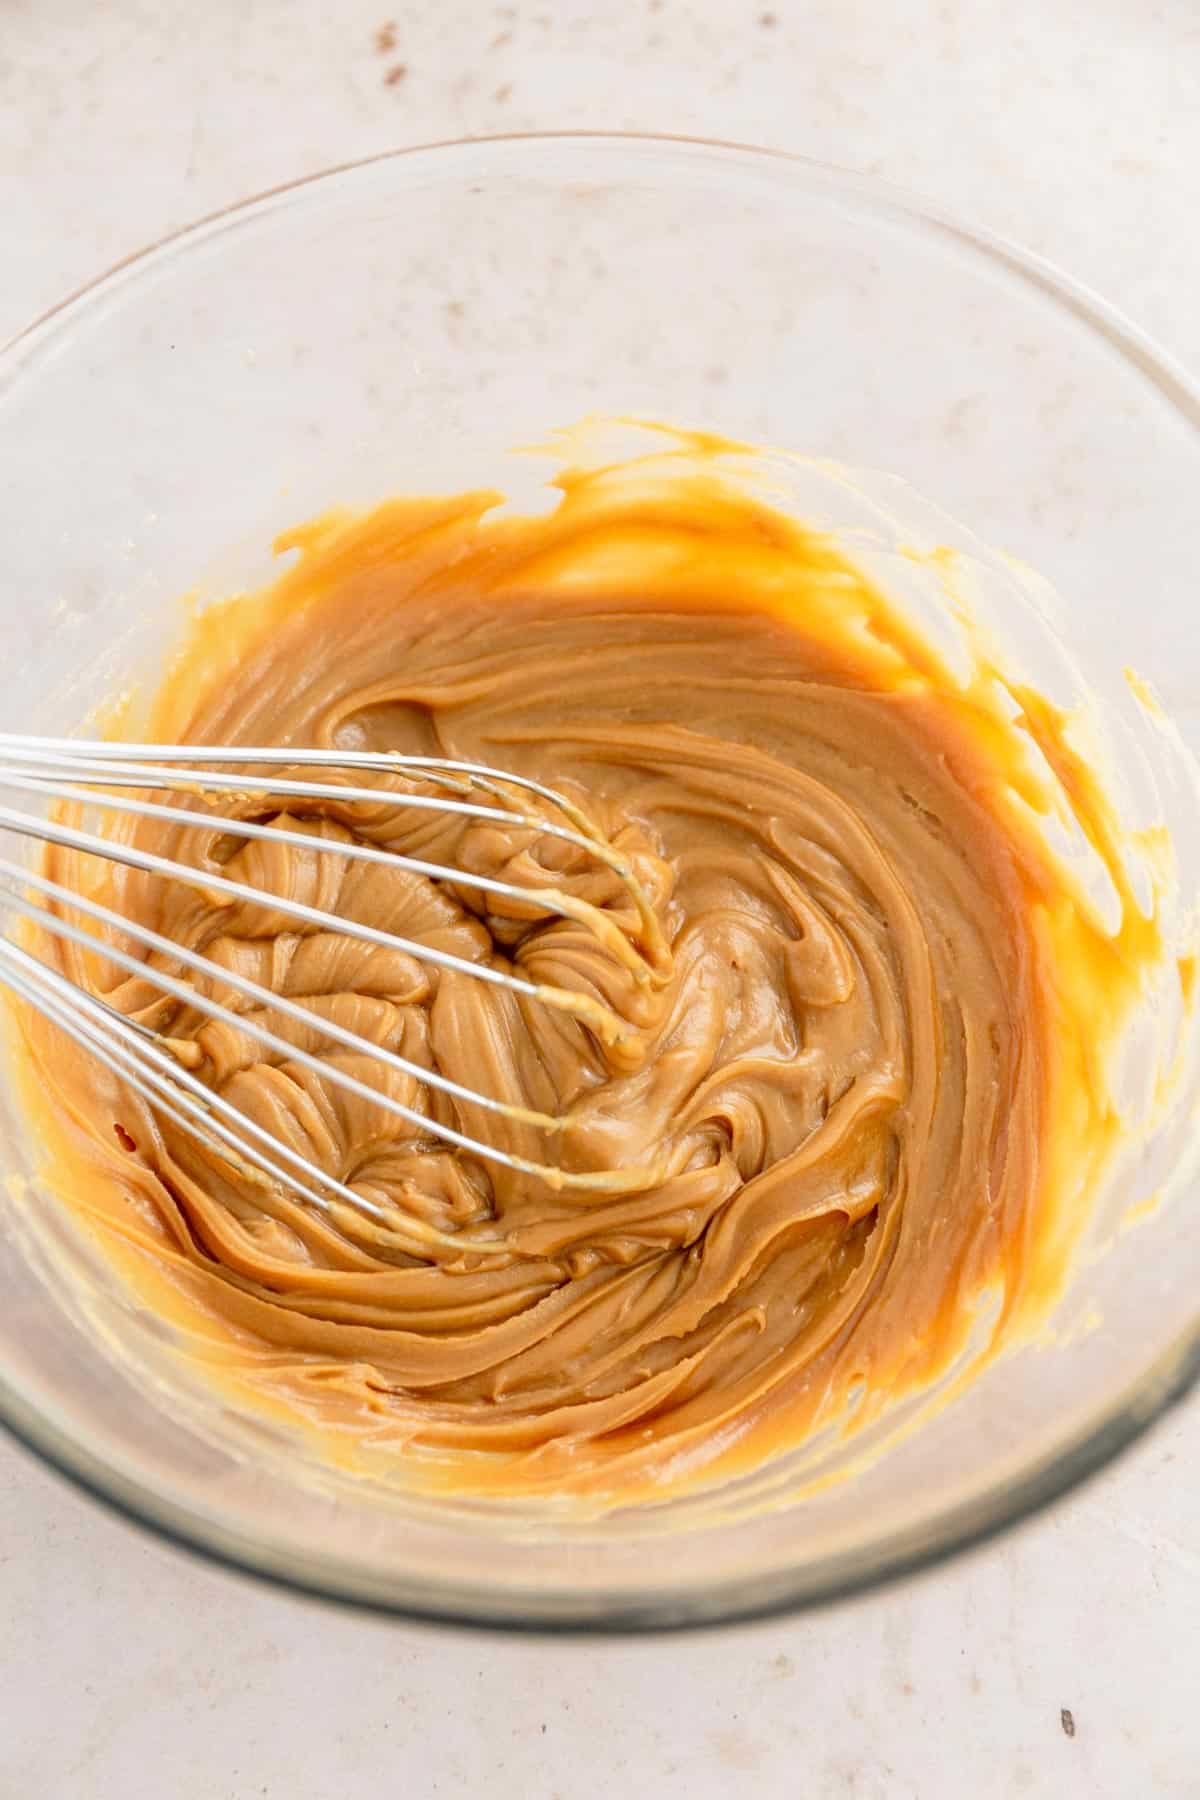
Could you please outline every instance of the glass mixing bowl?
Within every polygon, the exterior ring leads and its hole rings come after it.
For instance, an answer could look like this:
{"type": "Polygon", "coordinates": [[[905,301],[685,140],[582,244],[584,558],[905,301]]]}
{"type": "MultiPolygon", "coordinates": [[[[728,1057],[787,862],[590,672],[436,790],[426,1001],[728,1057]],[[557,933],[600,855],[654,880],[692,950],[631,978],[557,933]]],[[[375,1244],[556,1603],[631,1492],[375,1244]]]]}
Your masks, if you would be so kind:
{"type": "MultiPolygon", "coordinates": [[[[178,596],[259,582],[275,531],[333,503],[468,483],[497,453],[594,412],[662,419],[895,473],[1053,584],[1046,607],[1102,698],[1139,790],[1174,833],[1184,900],[1195,893],[1200,827],[1191,754],[1123,682],[1125,663],[1150,678],[1187,733],[1199,724],[1200,636],[1193,624],[1200,409],[1195,391],[1129,325],[1043,264],[863,179],[782,157],[708,144],[624,137],[551,136],[452,144],[391,155],[285,188],[206,222],[125,265],[29,329],[0,358],[0,694],[9,730],[66,731],[162,653],[179,625],[178,596]]],[[[1,1102],[8,1193],[0,1231],[0,1413],[50,1463],[161,1534],[285,1584],[403,1614],[506,1625],[641,1628],[718,1621],[811,1603],[916,1568],[1023,1516],[1101,1465],[1187,1388],[1200,1368],[1200,1236],[1193,1176],[1195,1024],[1179,1043],[1187,1074],[1163,1124],[1096,1202],[1048,1343],[1006,1353],[953,1403],[845,1478],[796,1497],[804,1456],[772,1465],[770,1509],[688,1501],[583,1521],[545,1507],[434,1502],[306,1470],[284,1433],[238,1415],[177,1367],[172,1345],[33,1178],[37,1155],[14,1101],[1,1102]]],[[[947,523],[930,523],[975,557],[1001,638],[1034,584],[947,523]]],[[[901,489],[868,475],[859,494],[883,551],[901,489]]]]}

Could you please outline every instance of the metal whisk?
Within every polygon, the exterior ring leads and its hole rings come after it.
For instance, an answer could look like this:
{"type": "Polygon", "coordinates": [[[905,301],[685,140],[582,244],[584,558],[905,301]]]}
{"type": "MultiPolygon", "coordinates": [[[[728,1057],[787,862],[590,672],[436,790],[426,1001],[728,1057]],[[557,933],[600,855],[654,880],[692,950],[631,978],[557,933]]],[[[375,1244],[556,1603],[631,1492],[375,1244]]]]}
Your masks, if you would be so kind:
{"type": "MultiPolygon", "coordinates": [[[[43,803],[72,803],[190,827],[391,867],[573,920],[587,929],[642,987],[659,980],[671,960],[653,907],[632,866],[578,805],[546,785],[487,765],[420,756],[345,750],[121,744],[0,734],[0,788],[43,803]],[[190,796],[396,806],[538,832],[584,851],[614,872],[630,897],[638,924],[629,930],[610,912],[552,885],[533,889],[364,843],[327,838],[235,816],[136,797],[139,791],[173,791],[190,796]],[[272,773],[279,768],[362,774],[362,787],[272,773]],[[368,775],[402,776],[423,791],[411,792],[365,784],[368,775]]],[[[164,995],[228,1024],[349,1092],[395,1113],[419,1131],[476,1157],[543,1180],[552,1187],[615,1193],[645,1185],[655,1170],[575,1171],[511,1154],[399,1100],[332,1062],[325,1063],[258,1020],[235,1013],[185,977],[209,977],[250,1001],[452,1098],[550,1134],[561,1129],[565,1120],[475,1091],[368,1039],[20,862],[0,857],[0,877],[10,912],[142,979],[164,995]],[[63,914],[69,913],[133,942],[144,954],[133,954],[63,914]],[[176,975],[145,959],[154,952],[173,963],[176,975]]],[[[170,1040],[86,990],[16,941],[0,935],[0,981],[114,1073],[157,1111],[207,1145],[240,1172],[282,1184],[322,1211],[348,1204],[392,1226],[397,1215],[348,1186],[251,1119],[183,1065],[170,1040]]],[[[307,927],[337,932],[497,986],[572,1016],[609,1047],[621,1045],[631,1028],[612,1010],[585,993],[541,984],[488,962],[479,962],[67,823],[62,818],[0,804],[0,828],[243,902],[263,904],[307,927]]],[[[405,1230],[425,1242],[461,1248],[463,1242],[419,1219],[405,1218],[405,1230]]],[[[485,1250],[489,1241],[472,1236],[470,1248],[485,1250]]]]}

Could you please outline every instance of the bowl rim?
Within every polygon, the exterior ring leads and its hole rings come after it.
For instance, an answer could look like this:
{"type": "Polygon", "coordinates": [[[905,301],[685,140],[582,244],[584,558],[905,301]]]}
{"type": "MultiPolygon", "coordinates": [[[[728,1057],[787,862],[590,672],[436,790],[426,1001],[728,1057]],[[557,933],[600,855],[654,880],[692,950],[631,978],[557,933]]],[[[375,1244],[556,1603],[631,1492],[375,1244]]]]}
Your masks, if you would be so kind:
{"type": "MultiPolygon", "coordinates": [[[[0,1367],[0,1423],[18,1443],[109,1509],[196,1556],[293,1592],[403,1620],[529,1633],[616,1634],[710,1627],[784,1615],[903,1579],[1012,1528],[1099,1471],[1200,1382],[1200,1311],[1192,1325],[1091,1419],[1008,1482],[861,1547],[836,1553],[811,1566],[781,1567],[699,1589],[503,1589],[493,1593],[435,1579],[393,1579],[383,1592],[377,1574],[336,1557],[285,1550],[208,1512],[157,1493],[28,1398],[10,1372],[0,1367]]],[[[677,155],[800,182],[886,218],[945,237],[982,263],[999,267],[1107,342],[1200,435],[1200,386],[1174,358],[1115,307],[1047,260],[919,195],[860,171],[799,154],[692,135],[577,130],[524,132],[446,139],[386,150],[321,169],[224,206],[143,246],[56,302],[0,346],[0,397],[97,298],[107,297],[172,258],[287,200],[377,165],[431,161],[443,166],[483,156],[513,163],[548,148],[605,154],[677,155]]]]}

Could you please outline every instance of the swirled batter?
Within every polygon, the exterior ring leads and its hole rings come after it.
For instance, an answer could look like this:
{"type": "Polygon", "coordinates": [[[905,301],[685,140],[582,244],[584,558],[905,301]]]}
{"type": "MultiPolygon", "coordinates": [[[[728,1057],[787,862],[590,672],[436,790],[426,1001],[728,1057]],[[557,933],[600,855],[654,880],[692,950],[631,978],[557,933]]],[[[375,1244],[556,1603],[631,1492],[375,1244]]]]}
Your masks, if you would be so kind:
{"type": "Polygon", "coordinates": [[[657,953],[612,868],[543,831],[411,810],[411,777],[376,777],[378,801],[299,804],[290,815],[252,790],[216,805],[191,797],[200,828],[144,820],[106,826],[150,849],[602,1003],[622,1024],[609,1044],[569,1012],[229,897],[52,852],[52,870],[217,965],[204,990],[248,1014],[220,971],[244,974],[301,1003],[312,1022],[272,1019],[283,1036],[424,1112],[519,1155],[576,1170],[625,1172],[615,1191],[562,1189],[471,1156],[102,961],[54,947],[70,974],[161,1035],[207,1084],[393,1217],[387,1225],[344,1205],[325,1215],[204,1151],[44,1025],[27,1027],[43,1090],[70,1130],[61,1185],[155,1286],[155,1304],[218,1352],[228,1376],[317,1431],[335,1456],[393,1451],[453,1485],[624,1496],[749,1465],[858,1402],[861,1414],[934,1378],[963,1348],[985,1291],[999,1297],[992,1342],[999,1343],[1060,1266],[1067,1210],[1105,1135],[1090,1081],[1082,924],[1011,808],[1011,753],[864,577],[826,540],[708,476],[608,469],[566,479],[559,509],[541,520],[495,514],[495,494],[392,503],[363,518],[329,518],[290,536],[300,558],[272,589],[205,612],[158,699],[152,734],[167,742],[368,748],[484,761],[555,785],[585,810],[640,879],[662,936],[657,953]],[[236,839],[229,815],[287,825],[582,898],[607,914],[629,956],[574,919],[371,863],[236,839]],[[474,1090],[567,1119],[558,1134],[492,1116],[329,1042],[331,1021],[474,1090]]]}

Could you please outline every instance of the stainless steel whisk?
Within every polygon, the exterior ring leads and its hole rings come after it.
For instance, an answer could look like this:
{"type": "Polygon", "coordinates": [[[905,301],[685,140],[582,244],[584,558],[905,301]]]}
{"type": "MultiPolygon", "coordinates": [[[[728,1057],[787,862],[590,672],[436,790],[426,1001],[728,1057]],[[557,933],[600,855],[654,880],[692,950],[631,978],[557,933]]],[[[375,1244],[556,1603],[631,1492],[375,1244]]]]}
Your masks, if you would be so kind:
{"type": "MultiPolygon", "coordinates": [[[[535,780],[481,764],[430,757],[364,751],[122,744],[0,734],[0,788],[45,803],[64,801],[331,855],[386,865],[581,923],[642,987],[660,977],[670,958],[653,906],[630,863],[572,800],[535,780]],[[613,871],[630,895],[638,925],[628,932],[611,913],[557,887],[527,887],[366,844],[316,836],[275,825],[133,797],[139,790],[300,801],[387,804],[535,831],[581,849],[613,871]],[[278,767],[407,777],[432,791],[411,792],[271,774],[278,767]],[[530,809],[541,802],[557,819],[530,809]]],[[[211,977],[249,1000],[457,1100],[552,1134],[565,1120],[475,1091],[379,1045],[22,863],[0,856],[0,878],[11,913],[105,959],[171,997],[235,1028],[336,1085],[395,1113],[422,1132],[470,1154],[564,1188],[616,1193],[645,1184],[654,1171],[573,1171],[516,1156],[418,1110],[213,999],[183,975],[211,977]],[[63,916],[63,908],[172,961],[182,973],[172,974],[63,916]]],[[[185,1067],[165,1037],[86,990],[9,937],[0,936],[0,982],[98,1059],[162,1114],[216,1151],[237,1169],[282,1184],[322,1211],[348,1204],[394,1228],[398,1215],[348,1186],[244,1114],[185,1067]]],[[[492,964],[472,960],[19,807],[0,805],[0,828],[284,913],[303,926],[335,931],[480,980],[574,1016],[608,1046],[620,1045],[631,1027],[592,995],[536,982],[492,964]]],[[[424,1243],[483,1251],[504,1247],[479,1236],[458,1237],[405,1214],[403,1230],[424,1243]]]]}

